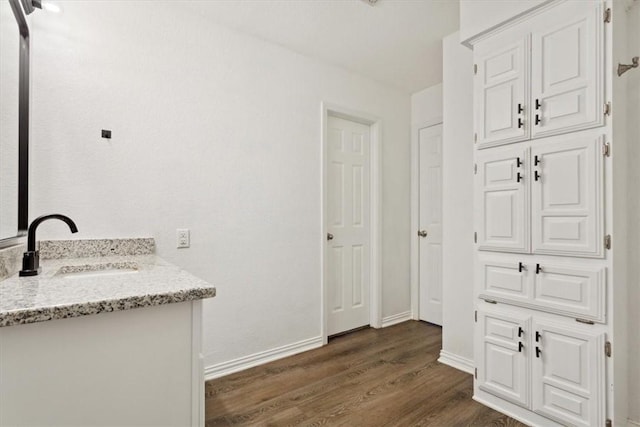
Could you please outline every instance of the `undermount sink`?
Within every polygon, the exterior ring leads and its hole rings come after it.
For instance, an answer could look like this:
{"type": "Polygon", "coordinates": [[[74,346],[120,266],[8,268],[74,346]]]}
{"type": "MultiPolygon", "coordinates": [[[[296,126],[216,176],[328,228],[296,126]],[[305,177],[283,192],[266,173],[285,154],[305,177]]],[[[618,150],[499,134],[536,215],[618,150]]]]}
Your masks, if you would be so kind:
{"type": "Polygon", "coordinates": [[[55,276],[60,276],[66,279],[79,278],[100,277],[120,275],[131,274],[137,274],[139,270],[138,264],[134,262],[121,262],[119,263],[87,264],[83,265],[65,266],[61,267],[55,274],[55,276]]]}

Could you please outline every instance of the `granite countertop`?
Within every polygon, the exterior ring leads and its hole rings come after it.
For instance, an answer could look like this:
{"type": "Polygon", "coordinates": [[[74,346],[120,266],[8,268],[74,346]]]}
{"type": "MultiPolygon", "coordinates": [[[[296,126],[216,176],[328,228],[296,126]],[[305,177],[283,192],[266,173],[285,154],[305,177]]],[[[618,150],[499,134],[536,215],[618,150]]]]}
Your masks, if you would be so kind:
{"type": "Polygon", "coordinates": [[[91,256],[71,258],[62,258],[41,260],[42,271],[38,276],[20,277],[16,274],[0,282],[0,327],[88,315],[209,298],[216,295],[215,287],[152,254],[141,255],[91,256]]]}

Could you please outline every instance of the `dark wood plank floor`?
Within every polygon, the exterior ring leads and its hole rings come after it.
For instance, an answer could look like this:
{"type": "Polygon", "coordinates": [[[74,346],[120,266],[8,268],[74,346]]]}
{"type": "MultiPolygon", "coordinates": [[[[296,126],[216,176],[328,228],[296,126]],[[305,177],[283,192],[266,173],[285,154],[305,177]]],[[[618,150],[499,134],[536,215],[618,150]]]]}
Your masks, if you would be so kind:
{"type": "Polygon", "coordinates": [[[206,382],[206,427],[240,425],[307,426],[329,425],[342,426],[523,426],[517,422],[472,400],[472,376],[437,362],[441,345],[441,328],[422,322],[410,321],[383,329],[365,329],[332,339],[327,346],[214,380],[206,382]]]}

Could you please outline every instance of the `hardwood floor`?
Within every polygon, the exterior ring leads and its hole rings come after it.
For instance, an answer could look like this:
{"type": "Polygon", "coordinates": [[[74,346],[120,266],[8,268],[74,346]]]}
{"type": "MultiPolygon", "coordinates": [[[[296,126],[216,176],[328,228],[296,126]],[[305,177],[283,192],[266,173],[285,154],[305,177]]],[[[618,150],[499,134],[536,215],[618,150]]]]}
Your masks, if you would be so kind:
{"type": "Polygon", "coordinates": [[[335,425],[341,426],[524,426],[514,420],[472,400],[472,376],[437,362],[441,345],[441,328],[423,322],[410,321],[383,329],[365,329],[332,339],[327,346],[214,380],[206,382],[206,427],[243,425],[304,426],[335,425]]]}

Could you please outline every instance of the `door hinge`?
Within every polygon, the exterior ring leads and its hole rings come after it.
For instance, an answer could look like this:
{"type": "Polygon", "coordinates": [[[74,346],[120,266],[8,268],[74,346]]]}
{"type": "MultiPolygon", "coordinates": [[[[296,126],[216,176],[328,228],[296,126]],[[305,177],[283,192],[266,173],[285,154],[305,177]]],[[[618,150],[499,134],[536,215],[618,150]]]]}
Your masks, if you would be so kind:
{"type": "Polygon", "coordinates": [[[477,164],[474,164],[474,174],[477,174],[477,164]]]}
{"type": "Polygon", "coordinates": [[[477,368],[475,368],[474,372],[474,376],[476,380],[477,378],[477,368]]]}
{"type": "Polygon", "coordinates": [[[611,10],[610,8],[606,8],[604,12],[604,22],[606,23],[610,23],[611,21],[611,10]]]}
{"type": "Polygon", "coordinates": [[[612,420],[608,419],[607,419],[605,423],[605,427],[612,427],[612,420]]]}
{"type": "Polygon", "coordinates": [[[474,72],[474,75],[476,75],[478,70],[478,68],[477,64],[474,64],[473,68],[474,72]]]}
{"type": "Polygon", "coordinates": [[[610,143],[604,143],[602,148],[603,156],[608,157],[610,157],[611,153],[610,143]]]}
{"type": "Polygon", "coordinates": [[[604,238],[604,245],[606,249],[611,249],[612,244],[611,239],[611,235],[606,235],[604,238]]]}
{"type": "Polygon", "coordinates": [[[478,313],[476,309],[475,311],[474,318],[475,318],[475,322],[477,323],[478,317],[477,318],[478,313]]]}
{"type": "Polygon", "coordinates": [[[474,243],[477,243],[477,232],[474,232],[474,243]]]}
{"type": "Polygon", "coordinates": [[[608,102],[604,105],[603,111],[605,116],[610,116],[611,114],[611,104],[612,103],[608,102]]]}
{"type": "Polygon", "coordinates": [[[605,354],[607,357],[611,357],[612,353],[612,348],[611,343],[610,341],[606,341],[605,344],[605,354]]]}

